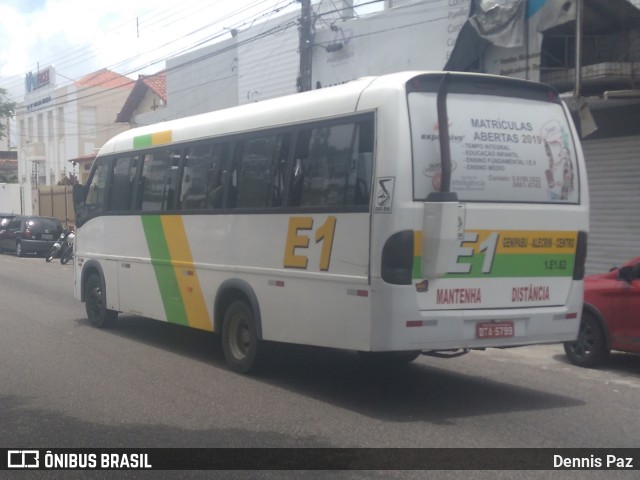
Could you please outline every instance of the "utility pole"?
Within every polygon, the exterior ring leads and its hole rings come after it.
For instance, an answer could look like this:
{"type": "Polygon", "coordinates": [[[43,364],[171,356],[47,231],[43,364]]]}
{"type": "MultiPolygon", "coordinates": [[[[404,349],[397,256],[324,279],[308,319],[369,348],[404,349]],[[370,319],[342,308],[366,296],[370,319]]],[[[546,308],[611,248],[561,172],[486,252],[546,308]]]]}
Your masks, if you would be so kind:
{"type": "Polygon", "coordinates": [[[302,92],[311,90],[312,62],[312,48],[313,44],[312,25],[312,17],[311,0],[299,0],[301,4],[301,11],[299,33],[299,50],[300,58],[299,75],[297,81],[298,92],[302,92]]]}
{"type": "Polygon", "coordinates": [[[578,0],[576,3],[576,23],[575,62],[575,76],[574,97],[578,98],[581,94],[581,86],[582,50],[583,22],[584,11],[583,10],[583,0],[578,0]]]}

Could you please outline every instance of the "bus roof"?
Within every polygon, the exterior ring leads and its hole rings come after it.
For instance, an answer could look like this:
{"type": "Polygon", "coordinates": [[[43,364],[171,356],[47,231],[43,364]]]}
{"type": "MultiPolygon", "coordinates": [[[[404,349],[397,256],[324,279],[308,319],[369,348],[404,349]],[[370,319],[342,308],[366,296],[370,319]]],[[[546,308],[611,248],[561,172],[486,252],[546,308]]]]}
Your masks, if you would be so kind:
{"type": "MultiPolygon", "coordinates": [[[[368,76],[339,85],[271,99],[140,127],[125,131],[108,140],[97,154],[101,155],[134,150],[139,148],[207,138],[287,125],[294,123],[341,116],[356,112],[361,95],[367,89],[375,91],[374,95],[380,95],[380,103],[394,93],[405,95],[405,84],[414,77],[424,75],[443,75],[443,71],[407,71],[379,76],[368,76]]],[[[460,73],[456,71],[455,77],[474,76],[490,77],[489,75],[460,73]]],[[[502,83],[525,81],[502,77],[498,77],[502,83]]]]}
{"type": "Polygon", "coordinates": [[[309,121],[320,118],[339,116],[355,112],[360,94],[375,78],[366,77],[340,85],[276,98],[154,124],[135,128],[121,133],[106,142],[98,153],[102,155],[136,149],[136,138],[165,133],[165,140],[160,143],[178,143],[186,141],[275,127],[303,121],[309,121]]]}

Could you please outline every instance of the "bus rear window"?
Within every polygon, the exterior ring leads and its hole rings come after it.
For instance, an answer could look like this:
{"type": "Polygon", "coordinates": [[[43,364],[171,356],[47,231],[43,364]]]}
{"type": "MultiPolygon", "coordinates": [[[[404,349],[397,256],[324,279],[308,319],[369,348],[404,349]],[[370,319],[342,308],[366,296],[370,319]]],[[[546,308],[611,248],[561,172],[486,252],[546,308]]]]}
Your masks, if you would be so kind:
{"type": "MultiPolygon", "coordinates": [[[[452,166],[450,191],[456,192],[460,201],[498,202],[577,203],[579,198],[576,151],[569,124],[560,103],[505,96],[452,93],[447,98],[452,166]]],[[[441,174],[439,134],[435,93],[415,91],[408,94],[413,154],[414,200],[425,200],[430,193],[441,190],[440,180],[441,174]]]]}

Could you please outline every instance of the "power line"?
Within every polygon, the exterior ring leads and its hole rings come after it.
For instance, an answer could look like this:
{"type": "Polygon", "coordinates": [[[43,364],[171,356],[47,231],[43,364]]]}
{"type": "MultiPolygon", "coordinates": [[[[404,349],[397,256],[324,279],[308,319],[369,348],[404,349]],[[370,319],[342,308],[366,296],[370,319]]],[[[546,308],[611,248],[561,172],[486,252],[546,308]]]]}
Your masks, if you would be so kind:
{"type": "MultiPolygon", "coordinates": [[[[125,76],[145,68],[185,53],[187,51],[192,50],[221,37],[227,34],[226,30],[217,33],[213,36],[205,39],[198,43],[190,45],[180,50],[174,52],[171,56],[158,58],[123,74],[125,76]]],[[[90,90],[96,86],[85,87],[58,97],[56,104],[61,105],[83,99],[87,98],[93,95],[101,95],[109,91],[121,87],[116,87],[97,92],[84,95],[82,93],[90,90]],[[66,96],[78,95],[82,95],[68,100],[59,101],[66,96]]],[[[252,19],[248,19],[240,20],[235,26],[240,27],[249,23],[253,24],[258,20],[278,12],[295,2],[294,0],[290,0],[285,5],[281,5],[275,9],[260,12],[260,14],[252,19]]],[[[256,36],[237,43],[238,46],[255,41],[263,37],[277,32],[282,26],[277,26],[256,36]]],[[[179,68],[183,65],[186,66],[193,62],[187,62],[175,68],[179,68]]],[[[16,115],[21,115],[27,112],[18,111],[16,115]]],[[[136,80],[130,80],[130,84],[134,84],[136,80]]],[[[212,55],[207,55],[202,58],[207,58],[212,55]]],[[[291,26],[289,23],[285,28],[291,26]]],[[[113,66],[107,67],[110,70],[113,66]]],[[[278,4],[284,4],[284,1],[278,4]]]]}
{"type": "MultiPolygon", "coordinates": [[[[106,67],[111,70],[118,71],[121,67],[129,65],[136,60],[144,57],[158,48],[164,48],[190,36],[194,36],[214,25],[221,23],[225,20],[241,13],[248,11],[252,8],[269,2],[262,0],[253,2],[239,9],[233,11],[215,21],[190,32],[180,38],[166,43],[160,47],[155,47],[119,61],[106,67]]],[[[128,71],[123,75],[128,75],[145,69],[212,41],[218,39],[228,31],[228,27],[221,32],[217,32],[180,49],[172,51],[133,67],[129,67],[128,71]]],[[[61,56],[59,61],[53,60],[44,63],[56,63],[56,73],[67,80],[71,78],[62,74],[60,70],[82,64],[86,56],[83,52],[87,50],[87,46],[76,50],[68,49],[62,52],[70,51],[70,54],[61,56]],[[79,59],[79,61],[70,64],[66,61],[69,55],[75,55],[71,60],[79,59]]],[[[176,7],[172,7],[140,18],[148,20],[141,21],[142,26],[146,25],[157,26],[155,30],[164,27],[169,19],[173,20],[172,16],[176,7]]],[[[232,28],[240,28],[248,23],[253,24],[260,18],[281,10],[297,2],[294,0],[282,5],[286,1],[284,0],[264,10],[252,20],[241,20],[232,28]]],[[[198,3],[188,3],[189,8],[182,17],[185,17],[196,8],[198,13],[204,9],[201,5],[208,2],[198,3]]],[[[130,19],[108,29],[107,33],[112,32],[117,33],[132,20],[130,19]]],[[[382,2],[382,0],[373,0],[353,6],[356,8],[382,2]]],[[[411,4],[394,7],[394,11],[420,4],[412,3],[411,4]]],[[[441,3],[447,0],[426,0],[425,4],[441,3]]],[[[343,9],[337,9],[330,12],[324,12],[315,18],[320,18],[324,15],[337,12],[343,9]]],[[[184,10],[181,4],[180,10],[184,10]]],[[[16,98],[12,100],[19,102],[16,98]]]]}
{"type": "MultiPolygon", "coordinates": [[[[296,20],[289,20],[279,24],[261,33],[243,40],[232,45],[228,45],[180,64],[164,70],[165,73],[185,68],[195,63],[200,62],[233,49],[255,42],[270,35],[275,35],[291,27],[296,24],[296,20]]],[[[390,28],[358,35],[350,38],[359,38],[418,25],[435,21],[441,20],[446,17],[440,17],[438,18],[390,28]]],[[[62,105],[84,99],[97,94],[104,94],[105,90],[97,93],[90,92],[86,95],[71,100],[59,101],[55,105],[62,105]]],[[[275,9],[261,15],[251,20],[252,24],[258,18],[277,13],[281,8],[285,8],[296,1],[292,0],[279,9],[275,9]]],[[[201,43],[206,43],[227,33],[225,30],[224,32],[217,32],[216,37],[206,39],[201,43]]],[[[443,0],[432,0],[424,3],[431,5],[438,3],[442,4],[443,0]]],[[[187,47],[187,51],[196,48],[201,44],[195,44],[187,47]]],[[[171,59],[183,53],[183,51],[178,51],[171,59]]],[[[376,0],[368,3],[377,3],[381,0],[376,0]]],[[[79,89],[78,93],[82,93],[85,89],[79,89]]],[[[115,89],[106,89],[107,92],[115,89]]],[[[409,5],[415,7],[416,3],[409,5]]],[[[245,20],[244,25],[250,21],[245,20]]],[[[131,80],[131,85],[136,81],[131,80]]],[[[404,5],[396,8],[404,8],[404,5]]],[[[211,81],[216,81],[219,79],[215,79],[211,81]]]]}
{"type": "MultiPolygon", "coordinates": [[[[226,21],[262,7],[254,17],[259,18],[267,14],[271,11],[278,11],[287,0],[282,0],[275,3],[269,0],[259,0],[251,2],[231,11],[223,16],[198,28],[185,33],[184,28],[180,29],[173,40],[164,44],[160,47],[154,46],[133,56],[125,58],[107,67],[112,69],[133,64],[127,69],[133,72],[140,70],[145,67],[135,66],[136,60],[152,53],[159,48],[165,48],[173,43],[182,42],[189,37],[198,37],[192,44],[198,45],[227,32],[227,29],[222,29],[222,33],[218,32],[203,38],[202,33],[209,29],[226,21]]],[[[189,18],[193,15],[212,7],[210,0],[196,3],[190,2],[186,3],[190,8],[186,10],[183,4],[150,15],[141,25],[146,27],[150,33],[161,31],[170,22],[176,23],[175,9],[179,9],[182,15],[178,17],[178,21],[189,18]]],[[[52,57],[43,59],[40,64],[49,65],[54,64],[59,72],[81,65],[95,58],[96,54],[105,51],[101,44],[97,51],[92,51],[91,47],[69,48],[52,57]]],[[[103,34],[103,38],[115,38],[123,33],[123,26],[135,19],[130,19],[110,28],[103,34]]],[[[238,28],[253,19],[245,17],[235,22],[234,27],[238,28]]],[[[158,63],[171,56],[175,55],[175,51],[169,51],[156,61],[158,63]]],[[[16,80],[8,89],[18,88],[20,80],[16,80]]],[[[202,15],[195,15],[198,19],[202,15]]],[[[183,46],[181,51],[186,50],[183,46]]],[[[184,22],[179,24],[184,26],[184,22]]]]}
{"type": "MultiPolygon", "coordinates": [[[[283,23],[277,25],[246,39],[229,46],[224,47],[173,67],[163,70],[166,72],[177,70],[223,53],[231,49],[258,41],[268,36],[284,31],[297,23],[295,20],[288,20],[283,23]]],[[[56,102],[56,107],[62,106],[69,103],[73,103],[96,95],[104,95],[111,91],[119,90],[121,86],[113,87],[96,92],[87,93],[87,95],[79,96],[66,100],[56,102]]],[[[87,87],[85,89],[81,89],[74,93],[81,93],[94,87],[87,87]]],[[[16,117],[27,114],[26,113],[17,113],[16,117]]],[[[77,124],[74,122],[67,122],[67,124],[77,124]]],[[[132,84],[136,82],[134,80],[130,80],[132,84]]],[[[67,93],[65,96],[72,95],[67,93]]],[[[54,118],[57,119],[57,114],[54,118]]]]}
{"type": "MultiPolygon", "coordinates": [[[[152,32],[160,29],[166,27],[166,23],[169,19],[173,19],[175,25],[175,15],[173,9],[184,13],[183,18],[191,12],[190,8],[194,6],[194,2],[186,2],[181,2],[178,6],[163,10],[157,11],[148,16],[154,21],[143,22],[142,25],[152,26],[157,25],[157,27],[151,29],[152,32]]],[[[70,47],[61,52],[57,52],[55,56],[49,58],[41,59],[39,64],[55,64],[59,67],[64,66],[66,58],[72,55],[82,54],[91,47],[83,46],[79,48],[70,47]]],[[[104,32],[97,32],[102,34],[108,38],[110,33],[114,36],[122,34],[127,25],[133,25],[134,16],[116,25],[109,28],[104,32]]],[[[258,2],[253,2],[248,6],[250,7],[260,3],[264,3],[265,0],[258,2]]],[[[242,11],[247,8],[246,5],[243,9],[237,10],[231,13],[234,14],[242,11]]],[[[206,4],[210,6],[211,2],[200,2],[200,4],[206,4]]],[[[91,52],[90,57],[95,56],[91,52]]],[[[195,11],[196,13],[202,9],[195,11]]],[[[221,3],[221,0],[216,3],[221,3]]]]}

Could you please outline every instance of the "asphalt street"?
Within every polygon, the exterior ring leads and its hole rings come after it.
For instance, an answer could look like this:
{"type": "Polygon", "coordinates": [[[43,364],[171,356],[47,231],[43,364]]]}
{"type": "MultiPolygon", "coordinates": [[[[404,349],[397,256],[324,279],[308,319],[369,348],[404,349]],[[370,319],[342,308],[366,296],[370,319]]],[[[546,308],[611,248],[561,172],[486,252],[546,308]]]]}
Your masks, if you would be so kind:
{"type": "MultiPolygon", "coordinates": [[[[267,370],[256,377],[233,374],[225,366],[220,345],[215,335],[136,317],[120,317],[114,330],[99,330],[88,325],[83,305],[72,298],[72,265],[0,254],[0,445],[10,448],[280,447],[467,448],[501,447],[566,448],[639,447],[640,357],[615,353],[606,367],[594,371],[568,364],[560,344],[478,352],[450,360],[422,357],[402,370],[377,370],[364,367],[354,352],[296,346],[278,345],[267,370]]],[[[633,472],[590,471],[468,472],[431,471],[337,472],[304,472],[304,478],[621,478],[636,478],[633,472]]],[[[298,478],[288,472],[164,472],[130,472],[136,478],[180,478],[200,476],[207,478],[298,478]]],[[[55,476],[54,472],[21,472],[25,478],[55,476]]],[[[99,477],[120,478],[124,472],[91,472],[99,477]]],[[[65,472],[60,478],[85,478],[88,472],[65,472]]]]}

